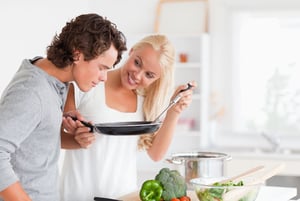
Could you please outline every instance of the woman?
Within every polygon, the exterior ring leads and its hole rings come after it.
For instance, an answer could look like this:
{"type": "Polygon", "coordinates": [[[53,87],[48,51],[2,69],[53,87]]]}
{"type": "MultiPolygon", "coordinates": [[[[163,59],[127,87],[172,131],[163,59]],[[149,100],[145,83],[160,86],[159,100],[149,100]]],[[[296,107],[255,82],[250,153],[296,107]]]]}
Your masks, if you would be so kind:
{"type": "Polygon", "coordinates": [[[0,200],[45,201],[59,201],[58,174],[58,160],[60,152],[60,131],[64,105],[68,90],[68,83],[73,80],[82,91],[88,91],[101,81],[105,81],[107,70],[117,63],[126,47],[125,39],[122,33],[116,29],[116,25],[96,14],[83,14],[66,23],[60,34],[55,36],[52,43],[47,47],[47,58],[37,57],[30,59],[25,59],[2,95],[0,102],[0,196],[0,200]]]}
{"type": "MultiPolygon", "coordinates": [[[[75,122],[69,117],[64,120],[65,129],[71,132],[72,127],[79,126],[74,135],[62,133],[62,147],[66,149],[76,149],[78,150],[66,150],[65,159],[62,171],[62,197],[64,201],[78,200],[85,201],[91,201],[95,196],[116,198],[136,190],[137,171],[136,162],[137,148],[146,150],[150,158],[155,161],[161,160],[169,147],[180,113],[191,103],[192,89],[181,93],[182,98],[173,107],[169,109],[160,128],[154,135],[150,134],[138,136],[124,136],[94,135],[89,132],[89,128],[83,127],[79,121],[75,122]],[[77,149],[88,146],[88,149],[77,149]]],[[[167,105],[170,99],[169,92],[173,91],[174,63],[174,48],[165,35],[151,35],[144,38],[133,46],[129,53],[129,59],[119,68],[108,72],[105,84],[99,85],[91,91],[85,94],[81,93],[75,88],[70,89],[66,105],[65,111],[79,110],[85,118],[97,123],[104,122],[154,120],[167,105]]],[[[180,90],[185,89],[187,85],[182,85],[176,89],[173,97],[178,94],[180,90]]],[[[195,86],[194,82],[190,83],[195,86]]]]}

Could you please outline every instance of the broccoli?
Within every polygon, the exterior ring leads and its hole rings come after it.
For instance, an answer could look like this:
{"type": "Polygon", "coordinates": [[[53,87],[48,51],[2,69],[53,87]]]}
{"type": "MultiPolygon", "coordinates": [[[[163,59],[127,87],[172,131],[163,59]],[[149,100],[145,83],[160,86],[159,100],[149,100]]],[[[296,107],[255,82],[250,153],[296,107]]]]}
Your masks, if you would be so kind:
{"type": "Polygon", "coordinates": [[[187,188],[187,186],[184,178],[180,174],[177,170],[171,170],[168,168],[162,168],[156,176],[155,179],[162,183],[163,189],[162,197],[164,201],[169,201],[173,198],[178,198],[184,196],[186,196],[187,188]]]}

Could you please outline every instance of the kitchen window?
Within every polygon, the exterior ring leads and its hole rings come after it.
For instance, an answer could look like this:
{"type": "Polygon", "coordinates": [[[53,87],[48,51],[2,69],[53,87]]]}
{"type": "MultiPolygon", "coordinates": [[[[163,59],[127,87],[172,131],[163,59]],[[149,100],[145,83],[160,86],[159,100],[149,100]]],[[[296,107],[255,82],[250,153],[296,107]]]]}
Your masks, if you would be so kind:
{"type": "Polygon", "coordinates": [[[277,148],[298,148],[297,142],[300,138],[300,2],[289,0],[260,2],[259,0],[250,1],[242,0],[211,0],[211,38],[212,42],[211,99],[211,124],[210,143],[217,146],[223,146],[277,148]]]}

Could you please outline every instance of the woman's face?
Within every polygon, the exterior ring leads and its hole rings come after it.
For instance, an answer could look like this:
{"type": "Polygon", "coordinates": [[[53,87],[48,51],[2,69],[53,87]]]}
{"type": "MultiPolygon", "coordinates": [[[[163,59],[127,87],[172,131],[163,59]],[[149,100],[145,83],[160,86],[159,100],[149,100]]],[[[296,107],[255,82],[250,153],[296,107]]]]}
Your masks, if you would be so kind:
{"type": "Polygon", "coordinates": [[[107,71],[112,68],[117,59],[118,53],[115,47],[112,45],[109,49],[97,57],[89,61],[85,61],[82,53],[79,53],[79,57],[77,61],[74,62],[73,75],[75,81],[80,89],[85,92],[90,90],[91,88],[96,86],[100,81],[106,81],[107,77],[107,71]]]}
{"type": "Polygon", "coordinates": [[[124,65],[121,69],[121,80],[123,85],[129,89],[145,88],[152,84],[155,81],[161,77],[161,69],[159,61],[159,55],[150,45],[146,45],[136,50],[130,50],[129,57],[124,65]]]}

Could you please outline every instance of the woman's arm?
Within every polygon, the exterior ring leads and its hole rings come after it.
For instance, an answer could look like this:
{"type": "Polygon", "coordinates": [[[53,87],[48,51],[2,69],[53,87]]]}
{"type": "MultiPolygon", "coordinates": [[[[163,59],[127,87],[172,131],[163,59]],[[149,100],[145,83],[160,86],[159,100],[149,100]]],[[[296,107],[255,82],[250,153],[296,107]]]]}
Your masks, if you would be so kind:
{"type": "MultiPolygon", "coordinates": [[[[151,159],[155,161],[158,161],[162,159],[166,153],[171,143],[173,136],[175,132],[176,126],[180,116],[181,112],[191,104],[192,100],[192,98],[193,90],[187,90],[188,91],[181,92],[181,99],[173,106],[168,110],[164,120],[161,126],[161,127],[155,135],[153,141],[152,140],[152,145],[147,151],[148,154],[151,159]]],[[[183,86],[178,87],[174,94],[172,98],[173,98],[177,95],[179,91],[186,88],[186,85],[181,85],[183,86]]],[[[192,81],[191,86],[192,84],[193,88],[196,87],[196,83],[192,81]]]]}

